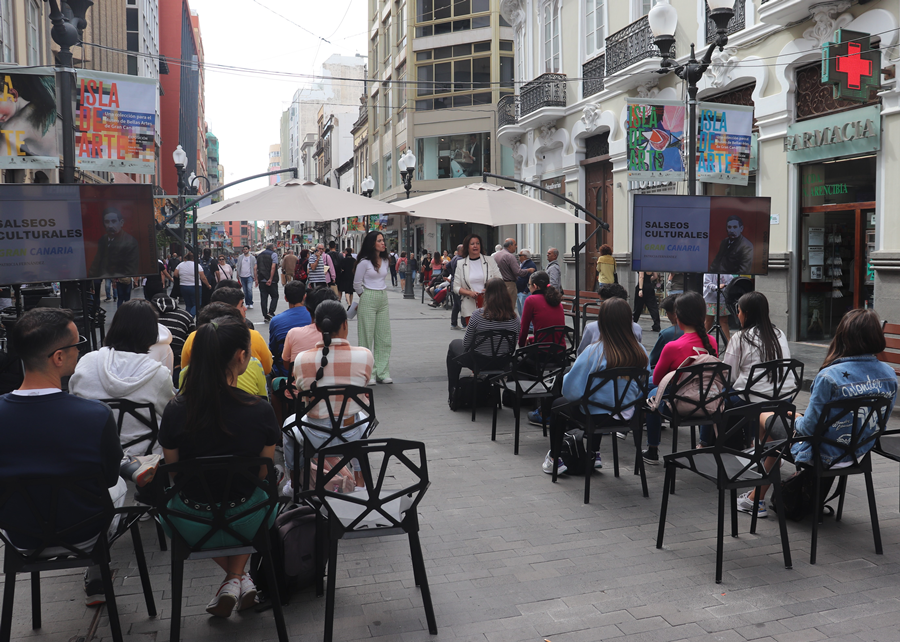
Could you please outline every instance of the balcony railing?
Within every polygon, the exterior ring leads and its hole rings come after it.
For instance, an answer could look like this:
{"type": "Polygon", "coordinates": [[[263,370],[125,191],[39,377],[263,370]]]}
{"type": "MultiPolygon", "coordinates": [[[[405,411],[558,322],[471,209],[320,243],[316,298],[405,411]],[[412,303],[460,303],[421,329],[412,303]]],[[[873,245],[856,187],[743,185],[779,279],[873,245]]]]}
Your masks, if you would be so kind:
{"type": "Polygon", "coordinates": [[[499,127],[514,125],[518,122],[519,96],[508,94],[501,97],[498,102],[498,115],[499,127]]]}
{"type": "Polygon", "coordinates": [[[520,91],[519,117],[523,117],[539,109],[546,107],[565,107],[567,103],[567,90],[566,75],[557,73],[545,73],[523,86],[520,91]]]}
{"type": "Polygon", "coordinates": [[[609,77],[638,62],[649,57],[654,57],[659,55],[657,47],[653,43],[653,38],[647,16],[645,16],[606,38],[606,77],[609,77]]]}
{"type": "MultiPolygon", "coordinates": [[[[730,35],[745,29],[746,17],[745,6],[746,0],[735,0],[734,7],[734,16],[728,23],[726,30],[726,35],[730,35]]],[[[710,44],[716,39],[716,27],[710,16],[709,6],[706,4],[706,45],[710,44]]]]}
{"type": "Polygon", "coordinates": [[[605,67],[605,53],[585,63],[582,68],[583,90],[583,99],[600,92],[604,89],[605,67]]]}

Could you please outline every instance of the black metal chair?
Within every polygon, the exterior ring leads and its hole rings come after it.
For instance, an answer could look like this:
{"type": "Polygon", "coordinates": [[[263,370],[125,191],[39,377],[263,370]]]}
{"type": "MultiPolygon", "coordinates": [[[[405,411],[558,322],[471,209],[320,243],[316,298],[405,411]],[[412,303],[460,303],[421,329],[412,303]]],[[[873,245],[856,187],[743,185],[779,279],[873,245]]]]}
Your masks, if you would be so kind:
{"type": "Polygon", "coordinates": [[[571,362],[575,359],[578,346],[575,341],[575,329],[564,325],[550,326],[534,331],[534,343],[556,343],[561,345],[565,345],[567,359],[571,362]]]}
{"type": "MultiPolygon", "coordinates": [[[[472,411],[471,421],[475,422],[477,406],[477,383],[502,374],[509,371],[512,359],[517,347],[517,333],[506,330],[490,330],[476,333],[469,350],[457,358],[458,363],[472,370],[475,383],[472,387],[472,397],[471,401],[472,411]]],[[[500,398],[495,398],[495,405],[500,403],[500,398]]]]}
{"type": "Polygon", "coordinates": [[[788,401],[792,404],[802,389],[803,376],[805,365],[797,359],[782,359],[763,362],[752,366],[746,382],[742,390],[734,390],[747,403],[752,403],[756,401],[788,401]],[[772,392],[765,391],[761,392],[757,388],[767,388],[770,383],[772,386],[772,392]]]}
{"type": "Polygon", "coordinates": [[[332,642],[338,545],[342,539],[408,534],[415,582],[421,589],[429,632],[436,635],[437,628],[418,531],[419,527],[417,507],[430,484],[424,444],[420,442],[396,439],[379,440],[359,441],[337,445],[318,451],[320,471],[325,458],[337,456],[341,460],[327,473],[317,475],[315,493],[323,512],[327,512],[328,564],[328,585],[326,603],[325,642],[332,642]],[[330,490],[331,482],[339,470],[355,460],[359,462],[366,488],[345,494],[330,490]]]}
{"type": "Polygon", "coordinates": [[[877,440],[872,450],[875,453],[892,461],[900,463],[900,429],[890,429],[884,431],[877,440]]]}
{"type": "Polygon", "coordinates": [[[257,457],[220,456],[191,459],[165,465],[158,470],[158,475],[174,475],[174,483],[166,491],[157,509],[161,520],[172,536],[171,563],[172,595],[170,642],[178,642],[180,635],[184,570],[184,561],[256,553],[261,555],[269,589],[279,642],[287,642],[288,637],[270,549],[269,523],[283,502],[279,499],[272,459],[257,457]],[[261,520],[255,533],[248,538],[233,527],[235,523],[257,512],[261,512],[261,520]],[[265,500],[228,515],[228,511],[242,505],[247,497],[261,488],[265,494],[265,500]],[[209,529],[198,540],[184,534],[183,530],[193,527],[209,529]],[[209,545],[213,537],[227,538],[228,544],[214,547],[209,545]],[[258,473],[261,466],[266,466],[268,471],[267,479],[260,479],[258,473]],[[172,508],[183,504],[194,512],[183,512],[172,508]]]}
{"type": "Polygon", "coordinates": [[[65,476],[17,477],[0,480],[0,537],[4,544],[4,563],[5,583],[0,630],[0,641],[9,642],[11,635],[16,577],[17,573],[31,573],[32,628],[41,629],[41,604],[40,573],[48,571],[99,566],[106,599],[112,638],[117,642],[123,639],[110,568],[109,547],[126,532],[130,532],[148,613],[151,618],[157,615],[137,520],[149,509],[135,506],[114,507],[102,475],[88,476],[65,476]],[[60,514],[60,508],[74,505],[84,510],[84,517],[76,519],[60,514]],[[117,515],[119,520],[113,534],[108,533],[117,515]]]}
{"type": "MultiPolygon", "coordinates": [[[[847,478],[851,475],[864,475],[876,553],[882,554],[882,544],[873,487],[871,454],[872,448],[885,433],[893,400],[879,396],[862,396],[825,404],[820,414],[812,435],[796,435],[791,441],[791,445],[807,443],[811,450],[810,463],[797,463],[797,468],[812,470],[816,480],[814,498],[821,497],[821,480],[827,478],[838,478],[838,486],[836,494],[840,498],[834,520],[841,521],[847,478]],[[831,451],[830,460],[827,466],[822,459],[824,445],[831,451]],[[832,430],[840,436],[828,436],[832,430]]],[[[818,529],[822,516],[824,502],[816,502],[816,509],[813,518],[810,563],[815,565],[817,547],[818,529]]]]}
{"type": "MultiPolygon", "coordinates": [[[[761,436],[759,426],[761,413],[773,412],[792,431],[795,406],[787,401],[755,403],[725,411],[722,424],[730,426],[721,439],[711,446],[664,455],[665,476],[656,548],[662,548],[670,492],[665,491],[674,483],[676,471],[680,469],[690,471],[715,484],[718,491],[717,551],[716,556],[716,583],[721,583],[722,579],[725,502],[725,491],[730,491],[732,537],[738,537],[737,490],[772,485],[776,504],[781,504],[780,458],[788,442],[784,439],[770,439],[771,427],[761,436]],[[730,434],[740,435],[750,431],[754,436],[752,449],[745,451],[728,447],[730,434]],[[770,471],[765,470],[765,461],[771,458],[778,458],[770,471]]],[[[785,567],[791,569],[792,565],[784,511],[778,511],[778,517],[785,567]]],[[[759,497],[757,493],[752,514],[750,533],[756,532],[759,497]]]]}
{"type": "MultiPolygon", "coordinates": [[[[514,354],[511,363],[511,368],[508,372],[491,378],[490,382],[500,390],[514,392],[516,399],[513,408],[515,420],[514,447],[514,454],[518,455],[519,447],[521,409],[523,400],[530,399],[551,400],[561,394],[562,376],[567,365],[565,348],[556,343],[536,343],[521,348],[514,354]]],[[[493,411],[491,441],[496,441],[498,405],[494,404],[493,411]]],[[[542,420],[545,437],[547,429],[547,407],[542,414],[542,420]]]]}
{"type": "MultiPolygon", "coordinates": [[[[115,412],[117,427],[117,432],[121,440],[123,422],[126,416],[132,417],[146,427],[149,432],[138,436],[122,444],[123,451],[147,440],[143,455],[151,455],[158,442],[159,424],[154,404],[150,403],[139,403],[124,399],[106,399],[102,400],[115,412]]],[[[143,488],[139,489],[135,496],[138,501],[150,505],[150,514],[155,517],[156,513],[154,508],[165,489],[165,481],[160,477],[155,479],[143,488]]],[[[160,524],[156,520],[157,535],[161,552],[167,550],[166,536],[160,524]]]]}
{"type": "MultiPolygon", "coordinates": [[[[556,482],[558,474],[558,462],[563,430],[567,423],[577,425],[583,430],[586,443],[584,504],[590,503],[590,484],[597,448],[594,437],[621,432],[633,432],[635,451],[635,463],[634,474],[640,475],[644,497],[649,497],[641,449],[644,401],[647,397],[649,374],[645,368],[613,368],[591,373],[584,394],[580,399],[556,408],[551,429],[551,456],[553,463],[552,481],[556,482]],[[593,397],[609,385],[612,390],[612,404],[602,403],[593,397]],[[622,418],[623,413],[630,410],[633,414],[630,419],[622,418]]],[[[612,442],[615,477],[619,477],[618,440],[613,437],[612,442]]]]}
{"type": "MultiPolygon", "coordinates": [[[[672,453],[677,452],[678,436],[678,429],[682,427],[691,427],[691,448],[696,449],[696,428],[705,425],[716,427],[720,425],[721,416],[725,409],[725,402],[727,398],[731,367],[723,363],[715,362],[679,368],[664,392],[663,401],[669,407],[666,413],[660,413],[663,418],[668,420],[672,433],[672,453]],[[687,395],[686,391],[696,386],[700,389],[696,398],[687,395]]],[[[669,492],[674,493],[674,478],[669,492]]]]}

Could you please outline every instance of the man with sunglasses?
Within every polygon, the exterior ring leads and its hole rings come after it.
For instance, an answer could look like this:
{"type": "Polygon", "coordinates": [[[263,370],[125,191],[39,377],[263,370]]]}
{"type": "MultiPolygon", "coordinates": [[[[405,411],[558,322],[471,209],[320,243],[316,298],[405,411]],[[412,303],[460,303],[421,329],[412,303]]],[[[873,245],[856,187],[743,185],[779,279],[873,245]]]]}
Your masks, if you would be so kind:
{"type": "MultiPolygon", "coordinates": [[[[145,458],[124,458],[113,413],[108,406],[98,401],[79,398],[62,390],[62,381],[73,374],[79,357],[79,349],[88,341],[79,335],[72,312],[66,309],[36,308],[25,313],[16,323],[11,332],[11,346],[24,363],[25,375],[22,385],[16,390],[0,398],[0,478],[28,476],[97,476],[108,490],[116,506],[123,506],[127,488],[120,474],[127,476],[141,486],[151,481],[160,460],[157,455],[155,465],[145,465],[145,458]]],[[[88,518],[95,508],[78,494],[72,493],[59,501],[58,524],[63,527],[73,527],[88,518]]],[[[99,567],[90,567],[85,574],[86,605],[95,606],[105,601],[99,567]]],[[[94,521],[72,531],[69,544],[83,544],[100,534],[94,521]]],[[[28,521],[29,515],[24,514],[0,514],[2,521],[28,521]]],[[[84,481],[84,489],[89,492],[103,491],[97,483],[84,481]]],[[[13,543],[22,548],[34,548],[35,542],[23,541],[13,543]]],[[[34,499],[50,501],[35,490],[34,499]]]]}

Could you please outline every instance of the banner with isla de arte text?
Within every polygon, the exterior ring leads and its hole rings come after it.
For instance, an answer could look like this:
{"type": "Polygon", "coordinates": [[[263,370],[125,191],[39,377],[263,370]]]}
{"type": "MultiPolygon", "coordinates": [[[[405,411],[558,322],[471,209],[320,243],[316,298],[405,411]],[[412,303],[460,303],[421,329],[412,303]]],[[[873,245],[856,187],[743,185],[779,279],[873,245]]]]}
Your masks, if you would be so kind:
{"type": "Polygon", "coordinates": [[[24,70],[14,67],[0,68],[0,169],[53,169],[59,166],[61,128],[58,115],[55,76],[52,68],[38,67],[24,70]]]}
{"type": "Polygon", "coordinates": [[[736,105],[723,105],[711,103],[700,103],[698,112],[697,167],[697,179],[703,182],[719,183],[735,185],[747,185],[750,171],[751,147],[753,119],[753,107],[736,105]]]}
{"type": "Polygon", "coordinates": [[[157,84],[156,80],[128,75],[79,70],[78,74],[76,111],[78,128],[76,135],[76,165],[82,169],[144,174],[155,174],[155,147],[157,84]]]}
{"type": "Polygon", "coordinates": [[[656,180],[679,181],[684,179],[685,167],[682,155],[682,146],[685,136],[685,109],[683,103],[676,101],[648,99],[644,100],[628,99],[626,127],[627,133],[627,180],[632,181],[656,180]]]}

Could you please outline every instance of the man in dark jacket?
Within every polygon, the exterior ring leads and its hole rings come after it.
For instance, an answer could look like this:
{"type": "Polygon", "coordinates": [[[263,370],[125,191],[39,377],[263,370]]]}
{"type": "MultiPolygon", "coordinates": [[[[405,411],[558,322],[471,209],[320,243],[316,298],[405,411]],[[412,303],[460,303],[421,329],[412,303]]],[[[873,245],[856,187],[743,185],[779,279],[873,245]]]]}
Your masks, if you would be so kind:
{"type": "Polygon", "coordinates": [[[754,246],[743,234],[744,225],[740,217],[734,215],[729,217],[726,224],[727,236],[721,243],[718,252],[711,265],[709,272],[713,274],[751,274],[754,256],[754,246]]]}
{"type": "Polygon", "coordinates": [[[125,221],[121,213],[116,208],[107,208],[103,214],[103,222],[106,234],[97,241],[97,251],[88,273],[88,278],[96,278],[134,276],[138,274],[140,253],[137,240],[123,229],[125,221]]]}

